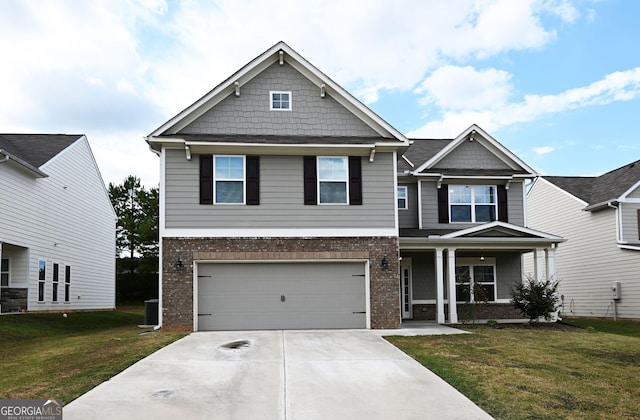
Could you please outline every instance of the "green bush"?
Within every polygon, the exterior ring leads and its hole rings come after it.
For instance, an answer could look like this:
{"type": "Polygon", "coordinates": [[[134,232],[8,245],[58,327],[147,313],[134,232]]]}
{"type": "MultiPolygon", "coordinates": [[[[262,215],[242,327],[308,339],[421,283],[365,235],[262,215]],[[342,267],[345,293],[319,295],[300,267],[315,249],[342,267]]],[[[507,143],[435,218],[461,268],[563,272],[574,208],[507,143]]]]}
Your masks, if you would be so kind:
{"type": "Polygon", "coordinates": [[[511,291],[512,303],[516,309],[522,313],[532,323],[543,317],[547,320],[551,320],[551,315],[556,312],[558,308],[559,298],[557,293],[558,281],[547,280],[538,282],[529,275],[525,281],[513,287],[511,291]]]}

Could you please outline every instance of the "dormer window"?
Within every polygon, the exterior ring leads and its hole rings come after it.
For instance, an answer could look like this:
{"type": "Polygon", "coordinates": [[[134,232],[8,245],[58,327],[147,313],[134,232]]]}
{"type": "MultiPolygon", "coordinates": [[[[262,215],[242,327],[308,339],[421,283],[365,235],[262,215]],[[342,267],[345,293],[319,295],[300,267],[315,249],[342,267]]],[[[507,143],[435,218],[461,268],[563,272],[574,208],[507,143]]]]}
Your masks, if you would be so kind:
{"type": "Polygon", "coordinates": [[[291,92],[281,91],[270,91],[270,110],[285,111],[290,111],[292,108],[292,96],[291,92]]]}

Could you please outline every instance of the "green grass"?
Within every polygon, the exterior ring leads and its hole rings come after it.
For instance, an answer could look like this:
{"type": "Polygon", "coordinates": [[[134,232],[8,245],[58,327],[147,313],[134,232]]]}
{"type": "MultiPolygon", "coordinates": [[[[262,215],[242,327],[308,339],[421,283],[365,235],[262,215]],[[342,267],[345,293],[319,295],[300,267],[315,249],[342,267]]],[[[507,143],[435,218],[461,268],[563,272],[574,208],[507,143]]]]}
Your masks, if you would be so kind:
{"type": "Polygon", "coordinates": [[[595,331],[621,335],[626,336],[640,338],[640,322],[627,320],[621,320],[613,321],[609,319],[581,318],[565,318],[564,323],[578,327],[595,331]]]}
{"type": "MultiPolygon", "coordinates": [[[[606,333],[555,324],[551,326],[494,329],[482,326],[465,328],[473,334],[449,336],[391,337],[387,339],[447,381],[494,417],[500,419],[529,419],[640,418],[640,337],[606,333]]],[[[636,335],[640,330],[640,322],[627,327],[630,334],[635,326],[636,335]]],[[[615,330],[620,327],[597,324],[603,330],[615,330]]]]}
{"type": "Polygon", "coordinates": [[[60,314],[21,314],[0,316],[0,399],[27,398],[51,398],[60,399],[66,404],[149,354],[182,337],[183,333],[156,333],[140,335],[144,331],[136,326],[145,320],[141,310],[127,311],[76,312],[64,317],[60,314]]]}

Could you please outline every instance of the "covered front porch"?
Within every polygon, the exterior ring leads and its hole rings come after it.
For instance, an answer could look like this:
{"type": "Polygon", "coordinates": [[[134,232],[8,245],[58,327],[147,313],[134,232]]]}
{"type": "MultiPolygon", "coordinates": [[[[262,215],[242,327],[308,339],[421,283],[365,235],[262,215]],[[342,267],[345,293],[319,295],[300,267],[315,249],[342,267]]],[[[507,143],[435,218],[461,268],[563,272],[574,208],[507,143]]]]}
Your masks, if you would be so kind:
{"type": "Polygon", "coordinates": [[[432,232],[417,231],[400,233],[402,319],[415,319],[434,320],[440,324],[454,324],[482,319],[522,319],[510,304],[511,288],[529,275],[540,281],[545,275],[551,277],[555,276],[555,258],[557,246],[565,239],[499,221],[471,228],[439,235],[432,232]],[[522,267],[522,253],[534,253],[534,273],[525,273],[522,267]]]}

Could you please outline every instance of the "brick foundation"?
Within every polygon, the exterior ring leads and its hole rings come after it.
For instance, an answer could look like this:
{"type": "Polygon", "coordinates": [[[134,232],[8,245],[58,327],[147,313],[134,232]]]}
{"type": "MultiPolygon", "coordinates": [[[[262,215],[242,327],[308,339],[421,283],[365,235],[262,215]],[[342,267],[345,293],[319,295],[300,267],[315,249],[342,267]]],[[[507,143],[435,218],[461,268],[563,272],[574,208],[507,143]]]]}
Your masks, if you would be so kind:
{"type": "Polygon", "coordinates": [[[193,331],[193,273],[194,261],[276,261],[285,262],[289,260],[303,261],[342,260],[369,260],[371,327],[375,329],[398,328],[400,324],[398,246],[397,238],[377,237],[367,238],[279,238],[163,238],[162,245],[162,325],[165,330],[193,331]],[[385,255],[390,266],[386,270],[381,267],[380,263],[385,255]],[[183,262],[183,270],[176,270],[173,264],[179,259],[183,262]]]}
{"type": "MultiPolygon", "coordinates": [[[[523,319],[522,314],[514,308],[512,304],[508,303],[483,303],[474,305],[466,304],[457,304],[458,321],[461,323],[474,320],[487,320],[491,319],[495,320],[504,319],[523,319]]],[[[436,320],[436,304],[415,304],[413,307],[413,320],[436,320]]],[[[448,305],[445,303],[445,315],[448,315],[448,305]]]]}

